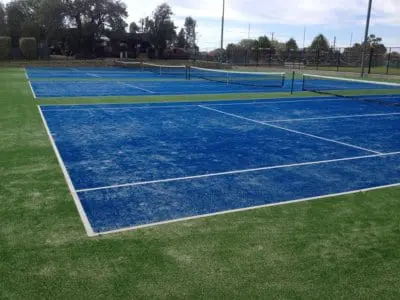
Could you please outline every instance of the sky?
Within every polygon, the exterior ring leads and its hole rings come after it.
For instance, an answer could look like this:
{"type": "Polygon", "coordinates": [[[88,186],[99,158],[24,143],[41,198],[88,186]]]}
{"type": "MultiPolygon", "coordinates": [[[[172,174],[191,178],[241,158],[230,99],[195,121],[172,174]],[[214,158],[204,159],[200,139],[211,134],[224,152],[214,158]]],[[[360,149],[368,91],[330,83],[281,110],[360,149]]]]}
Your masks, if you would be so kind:
{"type": "MultiPolygon", "coordinates": [[[[234,43],[246,38],[256,38],[261,35],[266,35],[282,42],[286,41],[290,38],[295,38],[300,47],[308,46],[316,35],[320,33],[324,34],[333,47],[336,36],[336,47],[347,47],[352,42],[361,42],[364,34],[368,4],[368,0],[231,0],[226,0],[225,7],[225,19],[224,48],[229,43],[234,43]]],[[[129,16],[127,21],[131,22],[152,14],[155,8],[165,1],[170,5],[174,14],[173,19],[176,26],[183,27],[185,16],[192,16],[197,22],[197,32],[198,44],[201,50],[205,51],[219,48],[221,29],[222,0],[171,0],[167,1],[157,0],[140,1],[140,6],[137,0],[124,0],[128,7],[129,16]]],[[[385,45],[400,47],[400,0],[373,0],[370,32],[382,38],[385,45]]]]}

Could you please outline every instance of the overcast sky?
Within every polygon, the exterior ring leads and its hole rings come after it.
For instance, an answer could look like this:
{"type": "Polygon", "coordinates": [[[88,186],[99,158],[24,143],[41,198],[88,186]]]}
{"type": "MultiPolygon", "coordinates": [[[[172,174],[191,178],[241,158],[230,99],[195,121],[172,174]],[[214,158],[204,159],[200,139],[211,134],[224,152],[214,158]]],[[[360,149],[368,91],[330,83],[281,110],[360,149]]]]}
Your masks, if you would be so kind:
{"type": "MultiPolygon", "coordinates": [[[[315,35],[322,32],[332,44],[336,36],[336,46],[349,46],[352,34],[354,42],[360,42],[363,37],[368,1],[369,0],[226,0],[225,44],[238,41],[248,37],[250,24],[250,37],[255,38],[264,34],[270,37],[274,32],[274,39],[285,41],[292,37],[296,39],[301,48],[303,44],[303,38],[304,28],[306,28],[305,46],[309,44],[315,35]]],[[[157,5],[166,2],[173,8],[175,25],[182,27],[185,17],[190,15],[197,20],[198,44],[202,50],[210,50],[219,46],[220,40],[220,28],[222,9],[222,0],[171,0],[167,1],[155,0],[138,1],[134,0],[124,0],[128,7],[129,16],[128,21],[137,21],[144,16],[151,15],[157,5]]],[[[373,9],[370,33],[374,33],[383,38],[386,45],[400,47],[400,0],[373,0],[373,9]]]]}

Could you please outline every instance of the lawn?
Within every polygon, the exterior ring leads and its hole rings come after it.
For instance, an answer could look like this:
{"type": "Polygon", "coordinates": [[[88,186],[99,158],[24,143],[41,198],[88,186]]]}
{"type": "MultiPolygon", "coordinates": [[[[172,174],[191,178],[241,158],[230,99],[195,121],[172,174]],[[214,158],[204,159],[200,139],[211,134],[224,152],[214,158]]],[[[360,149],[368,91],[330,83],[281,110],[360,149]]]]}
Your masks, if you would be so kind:
{"type": "MultiPolygon", "coordinates": [[[[160,97],[148,97],[70,98],[34,101],[22,68],[0,69],[0,183],[0,299],[211,299],[238,299],[265,298],[288,299],[400,299],[400,271],[400,188],[391,188],[314,201],[284,205],[160,226],[93,238],[87,237],[38,113],[37,103],[106,103],[131,102],[216,99],[218,96],[160,97]]],[[[220,99],[246,99],[249,95],[223,95],[220,99]]]]}

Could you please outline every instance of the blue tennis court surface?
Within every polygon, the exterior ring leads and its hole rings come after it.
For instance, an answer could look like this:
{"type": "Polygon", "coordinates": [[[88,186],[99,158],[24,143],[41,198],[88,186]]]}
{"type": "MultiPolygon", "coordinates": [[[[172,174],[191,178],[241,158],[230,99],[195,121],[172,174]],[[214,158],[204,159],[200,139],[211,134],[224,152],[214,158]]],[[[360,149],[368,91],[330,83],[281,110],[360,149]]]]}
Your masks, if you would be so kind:
{"type": "Polygon", "coordinates": [[[250,208],[371,188],[400,184],[400,108],[331,97],[247,101],[177,103],[136,105],[132,104],[40,106],[42,113],[76,193],[76,200],[82,208],[81,215],[89,234],[105,233],[200,216],[250,208]]]}
{"type": "MultiPolygon", "coordinates": [[[[31,84],[32,90],[36,98],[47,97],[91,97],[114,96],[139,96],[172,95],[209,94],[254,93],[287,92],[292,91],[292,81],[287,76],[284,81],[280,73],[264,73],[234,72],[203,69],[191,72],[190,80],[186,80],[187,71],[184,66],[171,76],[157,74],[150,71],[142,71],[135,69],[129,69],[117,67],[101,68],[37,68],[27,68],[26,72],[31,84]]],[[[316,87],[320,90],[347,90],[354,89],[369,90],[392,89],[394,94],[400,94],[400,85],[394,85],[390,86],[377,83],[371,84],[367,82],[345,81],[332,79],[319,79],[311,77],[304,85],[302,80],[293,80],[293,92],[302,91],[303,87],[310,91],[316,87]]]]}

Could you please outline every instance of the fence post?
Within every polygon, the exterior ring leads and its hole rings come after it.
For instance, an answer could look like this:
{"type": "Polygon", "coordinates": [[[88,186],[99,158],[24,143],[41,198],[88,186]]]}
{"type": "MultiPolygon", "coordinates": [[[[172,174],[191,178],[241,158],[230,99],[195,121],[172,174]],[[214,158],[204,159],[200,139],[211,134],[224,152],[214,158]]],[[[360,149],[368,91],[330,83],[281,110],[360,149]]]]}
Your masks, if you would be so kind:
{"type": "Polygon", "coordinates": [[[319,70],[320,56],[320,51],[318,48],[316,54],[317,58],[316,56],[316,62],[317,64],[316,69],[319,70]]]}
{"type": "Polygon", "coordinates": [[[292,74],[291,90],[291,95],[292,95],[294,90],[295,76],[295,71],[293,71],[292,74]]]}
{"type": "Polygon", "coordinates": [[[271,67],[272,61],[272,48],[269,48],[269,60],[268,58],[269,63],[269,67],[271,67]]]}
{"type": "Polygon", "coordinates": [[[389,48],[389,52],[387,60],[387,64],[386,73],[388,76],[389,72],[390,64],[391,56],[391,52],[392,52],[391,48],[389,48]]]}
{"type": "Polygon", "coordinates": [[[337,72],[339,72],[340,64],[340,48],[337,55],[337,72]]]}
{"type": "Polygon", "coordinates": [[[255,48],[256,54],[256,65],[258,68],[259,64],[259,48],[255,48]]]}
{"type": "Polygon", "coordinates": [[[373,58],[373,49],[375,48],[371,47],[370,52],[369,65],[368,70],[368,74],[371,74],[372,58],[373,58]]]}

